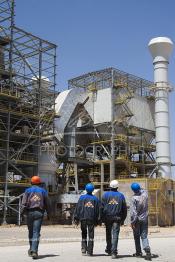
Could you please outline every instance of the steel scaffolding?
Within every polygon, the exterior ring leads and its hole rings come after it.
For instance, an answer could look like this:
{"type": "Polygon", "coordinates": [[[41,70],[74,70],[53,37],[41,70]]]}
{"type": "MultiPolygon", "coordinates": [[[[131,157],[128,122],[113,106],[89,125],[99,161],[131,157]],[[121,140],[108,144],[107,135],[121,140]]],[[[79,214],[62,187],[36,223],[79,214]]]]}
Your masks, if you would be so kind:
{"type": "Polygon", "coordinates": [[[131,74],[125,72],[115,68],[107,68],[105,69],[88,73],[75,78],[69,80],[68,83],[68,89],[77,87],[81,88],[85,88],[90,91],[103,89],[106,88],[128,88],[129,86],[128,94],[129,92],[133,92],[136,94],[140,96],[150,97],[154,97],[154,91],[149,87],[154,86],[152,82],[141,78],[131,74]]]}
{"type": "MultiPolygon", "coordinates": [[[[125,178],[130,178],[131,175],[139,177],[151,177],[152,171],[156,172],[155,151],[155,131],[153,130],[144,129],[131,125],[130,121],[134,114],[129,106],[129,102],[135,97],[141,97],[146,101],[154,104],[154,92],[152,88],[153,84],[152,82],[114,68],[106,68],[106,69],[88,73],[72,79],[68,81],[68,89],[79,88],[86,90],[90,97],[91,96],[93,101],[95,101],[99,91],[103,89],[111,89],[111,107],[112,117],[110,122],[96,125],[94,123],[94,118],[91,119],[91,124],[87,127],[87,131],[80,127],[75,130],[75,148],[81,147],[86,143],[94,148],[100,146],[103,152],[103,156],[101,156],[91,148],[87,153],[91,155],[87,164],[86,165],[87,157],[85,156],[80,156],[75,153],[74,159],[63,159],[64,168],[61,174],[66,177],[69,185],[69,190],[83,189],[83,185],[88,181],[92,181],[97,187],[106,189],[110,180],[116,178],[120,179],[125,178]],[[68,178],[67,171],[71,165],[72,174],[68,178]],[[79,134],[83,134],[85,139],[81,140],[79,134]],[[78,164],[74,172],[74,163],[78,164]],[[76,181],[75,177],[78,177],[78,183],[76,181]],[[91,135],[88,134],[90,130],[91,135]],[[102,129],[104,133],[101,132],[102,129]]],[[[92,110],[94,110],[94,106],[92,106],[92,110]]],[[[61,163],[62,160],[58,159],[61,163]]]]}
{"type": "Polygon", "coordinates": [[[1,192],[4,196],[3,207],[3,223],[7,223],[8,207],[10,206],[9,195],[19,196],[25,187],[27,187],[29,179],[32,175],[38,174],[41,138],[49,134],[54,133],[54,127],[53,120],[55,115],[54,100],[55,102],[56,68],[56,45],[42,39],[15,26],[14,18],[15,14],[14,9],[15,5],[14,0],[0,0],[0,186],[1,192]]]}

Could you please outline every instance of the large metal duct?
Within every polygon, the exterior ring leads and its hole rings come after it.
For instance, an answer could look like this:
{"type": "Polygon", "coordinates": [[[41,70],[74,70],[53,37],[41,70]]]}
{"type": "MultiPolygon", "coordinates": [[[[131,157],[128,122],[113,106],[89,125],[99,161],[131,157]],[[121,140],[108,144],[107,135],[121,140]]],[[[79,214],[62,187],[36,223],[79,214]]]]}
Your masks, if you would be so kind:
{"type": "Polygon", "coordinates": [[[148,45],[150,51],[153,58],[154,72],[155,94],[155,117],[156,139],[156,159],[158,166],[158,171],[161,176],[162,177],[167,179],[172,177],[171,172],[170,144],[170,136],[169,113],[169,92],[168,75],[168,71],[169,57],[172,51],[173,47],[173,42],[169,38],[165,37],[158,37],[151,40],[148,45]]]}

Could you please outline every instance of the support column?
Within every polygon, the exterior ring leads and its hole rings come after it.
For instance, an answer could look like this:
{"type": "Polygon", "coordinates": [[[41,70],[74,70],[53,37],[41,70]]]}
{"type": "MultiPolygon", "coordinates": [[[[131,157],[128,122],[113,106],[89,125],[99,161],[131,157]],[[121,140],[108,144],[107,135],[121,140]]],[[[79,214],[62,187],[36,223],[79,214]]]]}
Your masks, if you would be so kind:
{"type": "Polygon", "coordinates": [[[113,69],[112,72],[112,78],[111,95],[111,153],[110,170],[110,181],[115,179],[115,139],[114,141],[115,137],[115,130],[114,117],[115,119],[114,114],[114,94],[113,81],[114,83],[113,78],[113,69]]]}
{"type": "Polygon", "coordinates": [[[96,157],[96,145],[94,143],[93,148],[93,161],[95,161],[96,157]]]}
{"type": "Polygon", "coordinates": [[[74,163],[74,169],[75,183],[75,191],[77,195],[78,193],[78,167],[77,163],[74,163]]]}
{"type": "Polygon", "coordinates": [[[8,203],[8,179],[9,163],[9,152],[10,144],[9,146],[10,134],[10,112],[8,112],[7,129],[7,139],[6,137],[7,141],[6,154],[6,161],[5,178],[4,195],[4,204],[3,215],[3,219],[2,224],[5,225],[7,224],[7,219],[6,221],[7,217],[8,203]]]}
{"type": "Polygon", "coordinates": [[[70,164],[67,164],[66,174],[66,178],[65,189],[65,193],[69,193],[69,174],[70,168],[70,164]]]}
{"type": "Polygon", "coordinates": [[[101,197],[102,197],[104,190],[104,163],[101,163],[101,197]]]}

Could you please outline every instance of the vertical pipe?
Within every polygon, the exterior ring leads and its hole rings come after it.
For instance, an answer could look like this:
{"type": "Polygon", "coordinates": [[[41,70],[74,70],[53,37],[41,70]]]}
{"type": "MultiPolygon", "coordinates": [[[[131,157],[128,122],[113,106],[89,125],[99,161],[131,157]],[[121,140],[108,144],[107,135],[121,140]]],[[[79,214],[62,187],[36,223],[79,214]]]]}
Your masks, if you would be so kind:
{"type": "Polygon", "coordinates": [[[156,153],[157,151],[156,159],[159,166],[159,172],[163,178],[170,178],[171,176],[171,169],[170,148],[170,138],[169,117],[169,111],[168,104],[169,106],[168,90],[166,90],[163,86],[163,84],[158,85],[158,82],[155,94],[155,100],[156,98],[155,105],[155,121],[156,127],[156,153]]]}
{"type": "Polygon", "coordinates": [[[158,205],[158,192],[156,189],[156,225],[158,228],[159,224],[159,218],[158,205]]]}
{"type": "Polygon", "coordinates": [[[18,209],[18,226],[22,225],[21,224],[21,196],[19,196],[19,200],[18,209]]]}
{"type": "MultiPolygon", "coordinates": [[[[95,163],[96,155],[96,146],[97,145],[93,144],[93,160],[95,163]]],[[[95,132],[94,133],[95,135],[95,132]]],[[[94,140],[95,142],[95,139],[94,140]]]]}
{"type": "Polygon", "coordinates": [[[76,126],[74,125],[70,131],[70,135],[69,133],[70,137],[70,144],[69,153],[69,157],[74,158],[76,157],[75,153],[76,147],[76,126]]]}
{"type": "Polygon", "coordinates": [[[41,125],[42,109],[41,111],[42,101],[42,93],[41,95],[42,89],[42,40],[39,40],[39,75],[38,88],[37,92],[38,91],[37,97],[38,101],[38,112],[39,116],[38,125],[38,133],[37,150],[37,168],[36,172],[38,175],[39,176],[40,171],[39,166],[40,168],[40,165],[39,161],[41,152],[40,148],[41,140],[41,130],[40,132],[41,125]]]}
{"type": "Polygon", "coordinates": [[[160,176],[167,179],[171,178],[171,169],[170,146],[170,136],[169,113],[169,99],[168,76],[168,71],[169,55],[171,54],[173,47],[173,43],[169,38],[163,37],[159,37],[151,40],[148,45],[153,58],[154,72],[155,94],[155,119],[156,141],[156,159],[158,166],[158,172],[160,176]]]}
{"type": "MultiPolygon", "coordinates": [[[[10,112],[8,112],[7,129],[7,138],[6,155],[6,163],[5,176],[5,180],[4,197],[4,205],[3,216],[3,220],[2,224],[7,224],[6,217],[7,217],[8,201],[8,178],[9,162],[9,148],[10,132],[10,112]]],[[[9,106],[10,108],[10,103],[9,106]]]]}
{"type": "Polygon", "coordinates": [[[66,169],[66,175],[65,188],[65,193],[69,193],[69,184],[70,180],[69,176],[70,168],[71,167],[70,163],[68,163],[66,169]]]}
{"type": "MultiPolygon", "coordinates": [[[[57,50],[55,46],[54,51],[54,114],[56,114],[55,107],[56,93],[56,52],[57,50]]],[[[54,117],[53,124],[53,132],[55,135],[55,119],[54,117]]]]}
{"type": "MultiPolygon", "coordinates": [[[[5,178],[4,197],[4,205],[3,216],[3,220],[2,224],[7,224],[6,218],[7,216],[8,200],[7,202],[8,195],[7,197],[8,189],[8,179],[9,161],[9,152],[10,128],[10,112],[8,112],[7,121],[7,136],[6,155],[6,163],[5,174],[5,178]]],[[[11,8],[11,15],[10,20],[11,18],[10,25],[10,40],[9,57],[9,65],[10,83],[10,89],[13,90],[13,51],[13,39],[14,21],[14,0],[12,0],[10,10],[11,8]]],[[[11,104],[9,101],[9,109],[10,111],[11,104]]]]}
{"type": "Polygon", "coordinates": [[[102,197],[104,190],[104,163],[101,163],[101,197],[102,197]]]}
{"type": "Polygon", "coordinates": [[[75,191],[77,195],[78,193],[78,167],[77,163],[74,163],[74,169],[75,183],[75,191]]]}
{"type": "Polygon", "coordinates": [[[110,181],[114,179],[115,179],[115,132],[114,115],[114,83],[113,68],[112,70],[112,77],[111,94],[111,153],[110,170],[110,181]]]}

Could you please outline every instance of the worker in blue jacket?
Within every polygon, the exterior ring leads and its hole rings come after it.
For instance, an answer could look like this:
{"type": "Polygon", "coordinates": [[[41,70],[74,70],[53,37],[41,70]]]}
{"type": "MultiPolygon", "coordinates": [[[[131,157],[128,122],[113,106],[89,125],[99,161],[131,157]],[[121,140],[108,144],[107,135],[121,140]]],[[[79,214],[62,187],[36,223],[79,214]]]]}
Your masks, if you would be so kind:
{"type": "Polygon", "coordinates": [[[39,176],[34,176],[31,178],[31,182],[32,186],[26,190],[23,196],[21,213],[23,216],[24,212],[27,216],[27,223],[29,234],[29,240],[30,248],[28,251],[28,255],[34,259],[38,259],[38,250],[40,234],[41,227],[43,220],[45,210],[49,216],[49,204],[48,200],[47,191],[44,189],[40,187],[41,183],[41,180],[39,176]]]}
{"type": "Polygon", "coordinates": [[[118,182],[117,180],[113,180],[110,182],[110,186],[111,190],[107,192],[105,192],[102,198],[102,219],[105,224],[106,228],[106,240],[107,244],[105,252],[109,255],[111,255],[113,259],[117,258],[118,251],[117,249],[118,245],[118,241],[120,229],[120,226],[123,225],[127,215],[127,207],[124,195],[122,193],[118,192],[118,182]]]}
{"type": "Polygon", "coordinates": [[[87,252],[88,257],[93,255],[94,237],[94,227],[98,224],[99,218],[99,211],[100,207],[99,200],[97,197],[92,194],[94,190],[94,185],[90,183],[88,183],[85,188],[87,193],[87,194],[80,196],[79,200],[76,206],[74,214],[74,220],[75,224],[81,223],[82,238],[82,242],[81,251],[84,256],[87,252]],[[87,239],[87,230],[88,232],[88,242],[87,239]]]}

